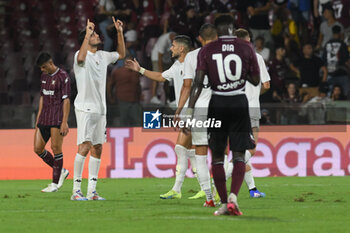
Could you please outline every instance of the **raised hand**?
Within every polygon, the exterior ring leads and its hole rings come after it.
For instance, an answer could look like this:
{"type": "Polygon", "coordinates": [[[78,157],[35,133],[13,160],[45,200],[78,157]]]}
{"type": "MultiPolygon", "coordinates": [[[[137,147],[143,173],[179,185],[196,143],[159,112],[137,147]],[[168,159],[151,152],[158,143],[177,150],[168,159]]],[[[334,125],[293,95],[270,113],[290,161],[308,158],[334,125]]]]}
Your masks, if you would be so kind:
{"type": "Polygon", "coordinates": [[[126,60],[125,63],[125,67],[129,69],[134,71],[139,72],[140,68],[141,68],[139,64],[134,57],[134,60],[126,60]]]}
{"type": "Polygon", "coordinates": [[[89,21],[89,19],[87,19],[86,34],[86,35],[91,36],[94,32],[95,25],[94,23],[89,21]]]}
{"type": "Polygon", "coordinates": [[[113,17],[112,15],[112,19],[115,27],[118,32],[123,32],[123,22],[119,20],[115,21],[114,15],[113,17]]]}

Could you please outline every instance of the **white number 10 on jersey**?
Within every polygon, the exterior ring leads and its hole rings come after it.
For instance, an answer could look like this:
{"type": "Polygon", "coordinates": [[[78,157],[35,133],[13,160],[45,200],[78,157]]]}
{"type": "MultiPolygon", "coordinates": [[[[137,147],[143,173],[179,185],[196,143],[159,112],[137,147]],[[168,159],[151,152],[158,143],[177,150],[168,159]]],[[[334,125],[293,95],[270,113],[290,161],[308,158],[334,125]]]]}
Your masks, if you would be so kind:
{"type": "Polygon", "coordinates": [[[223,60],[223,55],[219,53],[217,54],[213,54],[211,59],[215,60],[217,65],[219,78],[221,83],[223,83],[227,82],[226,78],[225,77],[231,81],[236,81],[240,79],[242,71],[242,63],[241,59],[238,55],[234,54],[231,54],[227,55],[223,60]],[[235,75],[233,75],[231,70],[230,67],[230,63],[234,60],[236,67],[235,71],[235,75]]]}

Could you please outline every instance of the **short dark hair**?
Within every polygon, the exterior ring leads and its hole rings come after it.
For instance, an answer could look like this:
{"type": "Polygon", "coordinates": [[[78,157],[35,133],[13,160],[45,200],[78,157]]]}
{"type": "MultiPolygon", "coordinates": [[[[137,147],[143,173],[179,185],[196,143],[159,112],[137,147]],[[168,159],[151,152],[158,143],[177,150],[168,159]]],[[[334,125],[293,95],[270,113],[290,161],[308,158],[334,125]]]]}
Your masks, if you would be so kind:
{"type": "Polygon", "coordinates": [[[255,39],[255,41],[260,40],[261,40],[264,45],[265,40],[264,37],[263,37],[259,35],[259,37],[258,35],[255,39]]]}
{"type": "Polygon", "coordinates": [[[225,15],[222,15],[216,18],[214,24],[216,28],[220,27],[221,26],[227,26],[231,24],[233,25],[234,23],[234,19],[231,15],[227,14],[223,14],[225,15]]]}
{"type": "Polygon", "coordinates": [[[242,28],[238,28],[240,29],[235,30],[234,35],[238,37],[239,38],[243,38],[241,39],[248,37],[250,37],[249,32],[246,30],[242,28]]]}
{"type": "Polygon", "coordinates": [[[341,32],[341,27],[338,25],[336,25],[332,27],[332,33],[335,34],[340,34],[341,32]]]}
{"type": "Polygon", "coordinates": [[[36,60],[36,65],[40,67],[41,66],[53,58],[51,56],[48,52],[41,52],[38,56],[36,60]]]}
{"type": "Polygon", "coordinates": [[[208,40],[212,40],[216,38],[217,34],[217,32],[213,24],[206,23],[202,25],[199,31],[199,34],[201,38],[207,41],[208,40]]]}
{"type": "Polygon", "coordinates": [[[84,40],[86,33],[86,29],[83,29],[85,30],[80,31],[78,37],[78,42],[80,46],[81,46],[84,40]]]}
{"type": "Polygon", "coordinates": [[[178,43],[180,43],[184,45],[186,48],[187,46],[188,51],[191,50],[192,46],[192,41],[190,37],[185,35],[179,35],[175,37],[174,40],[175,41],[178,43]]]}

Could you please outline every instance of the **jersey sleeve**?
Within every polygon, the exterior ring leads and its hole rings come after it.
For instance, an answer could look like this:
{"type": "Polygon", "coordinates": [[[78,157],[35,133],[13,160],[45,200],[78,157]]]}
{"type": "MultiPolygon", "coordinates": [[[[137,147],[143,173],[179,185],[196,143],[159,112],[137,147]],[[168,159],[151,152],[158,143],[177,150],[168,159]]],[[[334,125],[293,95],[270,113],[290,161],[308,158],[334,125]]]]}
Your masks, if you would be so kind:
{"type": "Polygon", "coordinates": [[[194,79],[195,75],[195,71],[196,67],[194,67],[194,63],[193,58],[194,58],[193,54],[189,54],[185,57],[184,64],[184,79],[194,79]]]}
{"type": "Polygon", "coordinates": [[[260,73],[259,65],[258,63],[256,54],[252,46],[252,44],[251,46],[249,43],[248,48],[250,52],[250,59],[248,73],[249,74],[253,76],[261,74],[260,73]]]}
{"type": "Polygon", "coordinates": [[[264,83],[270,81],[270,77],[265,64],[264,60],[262,56],[257,55],[258,64],[260,69],[260,74],[261,82],[264,83]]]}
{"type": "Polygon", "coordinates": [[[174,66],[175,62],[170,68],[162,73],[162,77],[167,80],[170,81],[174,78],[174,66]]]}
{"type": "Polygon", "coordinates": [[[78,69],[84,67],[85,63],[85,61],[81,64],[79,64],[77,59],[78,57],[79,51],[77,51],[74,56],[74,59],[73,66],[75,70],[80,70],[78,69]]]}
{"type": "Polygon", "coordinates": [[[64,73],[64,74],[61,79],[61,99],[65,99],[70,98],[71,92],[71,84],[69,75],[65,72],[64,73]]]}
{"type": "Polygon", "coordinates": [[[197,66],[196,71],[199,71],[200,70],[205,72],[206,74],[208,70],[208,67],[206,61],[206,50],[205,48],[201,48],[199,52],[197,58],[197,66]]]}
{"type": "Polygon", "coordinates": [[[107,52],[103,51],[103,53],[106,59],[108,64],[114,63],[118,60],[119,56],[119,53],[117,52],[107,52]]]}

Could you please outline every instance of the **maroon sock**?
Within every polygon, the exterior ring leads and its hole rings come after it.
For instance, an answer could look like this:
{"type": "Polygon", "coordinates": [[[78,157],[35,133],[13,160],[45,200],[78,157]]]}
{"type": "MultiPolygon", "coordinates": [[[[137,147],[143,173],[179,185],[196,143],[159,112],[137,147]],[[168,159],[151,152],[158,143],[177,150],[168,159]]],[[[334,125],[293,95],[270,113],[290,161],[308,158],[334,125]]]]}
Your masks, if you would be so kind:
{"type": "Polygon", "coordinates": [[[223,164],[214,164],[213,163],[212,168],[213,177],[217,191],[219,194],[222,203],[227,203],[227,195],[226,180],[225,173],[224,169],[223,164]]]}
{"type": "Polygon", "coordinates": [[[58,183],[59,179],[61,174],[61,172],[63,165],[63,154],[61,153],[59,154],[55,154],[55,156],[53,168],[53,183],[59,184],[58,183]]]}
{"type": "Polygon", "coordinates": [[[235,161],[233,168],[231,186],[231,193],[233,193],[237,196],[241,187],[244,178],[245,172],[245,163],[240,161],[236,162],[235,161]]]}
{"type": "Polygon", "coordinates": [[[51,167],[53,167],[54,163],[54,159],[52,155],[49,151],[45,150],[44,151],[42,154],[39,154],[39,157],[41,157],[43,161],[51,167]]]}

